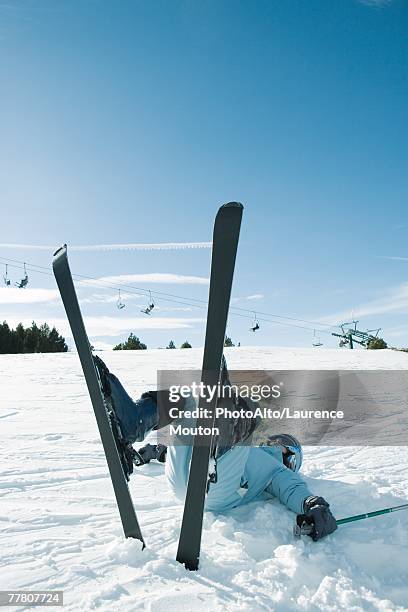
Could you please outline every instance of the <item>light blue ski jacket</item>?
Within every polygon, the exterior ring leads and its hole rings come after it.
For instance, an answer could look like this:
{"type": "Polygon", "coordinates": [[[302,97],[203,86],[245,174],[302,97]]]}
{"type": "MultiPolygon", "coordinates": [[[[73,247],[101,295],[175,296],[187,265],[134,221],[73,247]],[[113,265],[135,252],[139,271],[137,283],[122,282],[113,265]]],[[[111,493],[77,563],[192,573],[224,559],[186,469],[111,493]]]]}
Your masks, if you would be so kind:
{"type": "MultiPolygon", "coordinates": [[[[312,494],[298,473],[293,472],[284,466],[280,449],[276,447],[254,447],[238,445],[228,451],[217,460],[217,482],[210,484],[209,491],[206,498],[206,509],[215,512],[222,512],[257,499],[266,494],[273,496],[295,513],[303,513],[303,501],[312,494]]],[[[175,446],[168,446],[165,468],[167,478],[171,488],[180,499],[184,500],[187,486],[192,450],[192,446],[175,446]]],[[[195,425],[190,420],[183,419],[182,427],[190,427],[195,425]]]]}

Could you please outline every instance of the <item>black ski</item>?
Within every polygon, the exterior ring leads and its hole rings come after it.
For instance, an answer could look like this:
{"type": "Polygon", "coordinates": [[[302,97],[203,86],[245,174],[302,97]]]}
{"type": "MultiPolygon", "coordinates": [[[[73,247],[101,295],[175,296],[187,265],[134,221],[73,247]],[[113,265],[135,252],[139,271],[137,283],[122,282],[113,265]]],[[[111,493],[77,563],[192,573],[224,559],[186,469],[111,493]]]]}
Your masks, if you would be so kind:
{"type": "Polygon", "coordinates": [[[126,537],[132,537],[138,539],[145,545],[139,525],[127,483],[127,474],[125,474],[121,449],[117,447],[118,439],[117,432],[113,431],[105,404],[90,347],[72,278],[68,262],[66,244],[54,254],[53,265],[54,273],[74,339],[92,403],[106,458],[124,531],[126,537]]]}
{"type": "MultiPolygon", "coordinates": [[[[217,385],[219,381],[233,276],[243,209],[241,203],[231,202],[221,207],[217,214],[214,227],[209,298],[201,382],[205,385],[217,385]]],[[[209,474],[209,464],[212,434],[195,436],[181,530],[176,559],[189,570],[198,570],[204,506],[209,474]]],[[[197,419],[197,427],[214,428],[214,413],[217,397],[210,403],[205,398],[200,400],[199,407],[208,409],[211,416],[206,419],[197,419]]]]}

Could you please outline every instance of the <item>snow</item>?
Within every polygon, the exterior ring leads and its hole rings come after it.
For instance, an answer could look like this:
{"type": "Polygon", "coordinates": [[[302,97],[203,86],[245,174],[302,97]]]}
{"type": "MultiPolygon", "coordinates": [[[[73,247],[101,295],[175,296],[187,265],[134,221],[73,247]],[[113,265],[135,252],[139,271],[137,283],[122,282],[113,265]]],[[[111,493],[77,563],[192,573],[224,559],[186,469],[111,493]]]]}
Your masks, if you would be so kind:
{"type": "MultiPolygon", "coordinates": [[[[316,544],[306,537],[296,541],[291,534],[295,516],[275,500],[256,502],[221,515],[205,514],[200,572],[188,572],[174,560],[183,507],[168,489],[161,464],[143,466],[131,477],[131,492],[148,547],[143,552],[138,541],[123,538],[115,500],[90,403],[76,353],[46,355],[0,355],[2,394],[0,401],[0,454],[1,470],[0,493],[0,589],[47,589],[64,590],[65,610],[150,610],[157,612],[216,610],[239,611],[268,610],[408,610],[408,512],[399,512],[340,527],[336,533],[316,544]]],[[[408,486],[408,447],[306,447],[302,472],[311,489],[328,499],[337,518],[406,502],[408,486]]],[[[228,349],[227,357],[231,368],[276,369],[316,368],[327,369],[407,369],[408,355],[400,352],[329,349],[240,348],[228,349]]],[[[104,352],[101,356],[133,395],[156,386],[156,368],[200,368],[200,349],[129,352],[104,352]]]]}

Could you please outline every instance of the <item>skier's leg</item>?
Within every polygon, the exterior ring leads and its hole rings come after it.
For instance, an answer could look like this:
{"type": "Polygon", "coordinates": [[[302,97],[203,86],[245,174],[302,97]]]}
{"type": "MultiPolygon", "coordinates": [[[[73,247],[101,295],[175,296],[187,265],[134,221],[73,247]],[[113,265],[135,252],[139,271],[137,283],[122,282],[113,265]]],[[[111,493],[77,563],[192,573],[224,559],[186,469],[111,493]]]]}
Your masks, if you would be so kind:
{"type": "Polygon", "coordinates": [[[184,500],[186,493],[191,459],[192,451],[192,445],[186,446],[176,445],[172,445],[167,447],[167,452],[165,466],[165,472],[168,483],[171,489],[180,500],[184,500]]]}
{"type": "MultiPolygon", "coordinates": [[[[238,505],[242,496],[247,491],[241,487],[244,470],[250,449],[249,443],[242,445],[252,434],[259,420],[241,417],[234,420],[230,420],[216,446],[217,482],[210,484],[209,491],[206,498],[206,508],[212,510],[221,510],[238,505]]],[[[167,452],[165,472],[170,486],[174,492],[180,499],[184,499],[187,488],[192,453],[193,437],[189,438],[184,437],[184,445],[169,445],[167,452]]],[[[183,428],[193,428],[196,422],[195,418],[183,418],[177,422],[183,428]]],[[[184,410],[193,410],[196,406],[195,398],[189,397],[186,401],[184,410]]],[[[248,408],[250,400],[238,399],[240,407],[248,408]]]]}
{"type": "Polygon", "coordinates": [[[210,484],[205,505],[206,510],[215,511],[223,511],[240,505],[246,497],[248,493],[248,481],[245,472],[245,468],[252,449],[250,446],[237,445],[229,450],[217,460],[217,481],[210,484]]]}
{"type": "MultiPolygon", "coordinates": [[[[184,436],[183,440],[186,444],[173,444],[168,446],[165,465],[165,472],[168,483],[170,487],[179,499],[184,500],[186,493],[189,474],[193,443],[193,437],[184,436]]],[[[190,428],[195,426],[196,419],[183,417],[178,423],[184,428],[190,428]]],[[[196,402],[193,397],[188,397],[185,401],[184,410],[193,410],[196,406],[196,402]]]]}
{"type": "Polygon", "coordinates": [[[279,449],[268,447],[252,447],[238,445],[228,451],[217,462],[217,482],[210,485],[206,500],[206,509],[212,511],[223,511],[250,502],[259,497],[265,492],[270,495],[276,496],[279,500],[295,512],[301,512],[303,507],[303,501],[312,494],[299,475],[283,465],[282,460],[282,454],[279,449]]]}
{"type": "MultiPolygon", "coordinates": [[[[217,460],[217,481],[210,484],[205,506],[207,510],[221,512],[237,506],[252,500],[259,496],[267,487],[275,470],[283,466],[280,460],[274,458],[272,467],[265,452],[254,456],[254,451],[259,451],[259,449],[241,445],[237,445],[226,452],[217,460]]],[[[168,446],[165,471],[170,486],[179,499],[184,499],[187,487],[192,450],[192,446],[168,446]]]]}
{"type": "MultiPolygon", "coordinates": [[[[242,478],[250,447],[242,446],[236,446],[221,457],[217,462],[217,482],[210,484],[209,491],[206,498],[206,509],[221,511],[240,504],[240,487],[244,482],[242,478]]],[[[168,446],[165,468],[166,476],[170,487],[180,500],[184,500],[187,488],[192,451],[192,445],[182,446],[168,446]]]]}
{"type": "MultiPolygon", "coordinates": [[[[170,401],[169,390],[150,391],[142,394],[141,398],[135,401],[130,397],[117,377],[111,373],[105,364],[98,356],[94,356],[94,361],[100,380],[106,403],[116,416],[120,426],[122,436],[126,442],[131,444],[143,441],[150,431],[161,429],[173,421],[175,417],[170,417],[170,412],[187,410],[186,402],[191,400],[190,410],[196,407],[194,398],[185,399],[181,397],[176,401],[170,401]]],[[[219,456],[233,446],[248,438],[253,432],[258,422],[258,418],[240,418],[229,420],[227,426],[217,443],[216,455],[219,456]]],[[[245,409],[253,408],[257,405],[248,399],[244,400],[238,396],[235,407],[245,409]]],[[[190,421],[188,426],[194,426],[195,422],[190,421]]]]}
{"type": "Polygon", "coordinates": [[[143,441],[150,431],[164,427],[173,420],[168,416],[171,408],[183,409],[185,401],[182,397],[178,402],[170,402],[168,391],[153,391],[142,394],[141,398],[135,401],[130,397],[117,377],[109,371],[107,367],[99,357],[95,356],[94,361],[98,371],[105,399],[108,405],[113,411],[120,424],[122,435],[126,442],[132,444],[137,441],[143,441]]]}

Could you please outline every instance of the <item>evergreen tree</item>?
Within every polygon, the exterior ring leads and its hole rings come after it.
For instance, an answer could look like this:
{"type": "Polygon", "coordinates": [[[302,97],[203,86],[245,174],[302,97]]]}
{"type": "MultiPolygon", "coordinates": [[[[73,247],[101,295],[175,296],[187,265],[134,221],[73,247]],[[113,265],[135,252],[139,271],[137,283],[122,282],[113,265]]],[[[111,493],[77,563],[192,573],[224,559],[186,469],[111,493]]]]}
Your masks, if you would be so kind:
{"type": "Polygon", "coordinates": [[[54,345],[51,341],[50,336],[50,327],[45,323],[40,326],[38,333],[38,344],[41,348],[41,352],[55,352],[53,349],[54,345]]]}
{"type": "Polygon", "coordinates": [[[169,343],[169,345],[165,348],[170,349],[175,349],[176,347],[176,346],[173,340],[172,339],[169,343]]]}
{"type": "Polygon", "coordinates": [[[12,353],[12,338],[11,331],[6,321],[4,321],[0,326],[0,352],[5,354],[12,353]]]}
{"type": "Polygon", "coordinates": [[[374,338],[369,341],[367,345],[367,349],[375,350],[376,349],[386,349],[388,345],[387,344],[382,338],[374,338]]]}
{"type": "Polygon", "coordinates": [[[14,336],[12,344],[13,349],[13,353],[24,353],[24,345],[25,337],[26,333],[23,324],[19,323],[14,331],[12,331],[12,335],[14,336]]]}
{"type": "Polygon", "coordinates": [[[186,340],[181,346],[180,348],[182,349],[191,348],[192,348],[192,345],[186,340]]]}
{"type": "Polygon", "coordinates": [[[5,321],[0,326],[0,354],[10,353],[14,354],[18,353],[59,352],[66,352],[68,348],[63,337],[59,335],[55,327],[50,331],[49,326],[45,323],[39,327],[33,320],[31,327],[25,328],[21,323],[17,325],[16,329],[12,330],[5,321]]]}
{"type": "Polygon", "coordinates": [[[35,322],[33,320],[31,328],[26,328],[24,335],[23,348],[23,352],[25,353],[44,352],[39,350],[40,331],[35,322]]]}
{"type": "Polygon", "coordinates": [[[235,346],[230,337],[226,336],[225,339],[224,343],[224,347],[233,347],[235,346]]]}
{"type": "Polygon", "coordinates": [[[66,349],[64,347],[66,346],[64,338],[60,336],[55,327],[53,327],[48,333],[48,339],[47,339],[50,352],[65,352],[66,349]]]}
{"type": "Polygon", "coordinates": [[[131,332],[126,342],[116,345],[112,350],[147,350],[147,345],[141,342],[139,338],[132,333],[131,332]]]}

